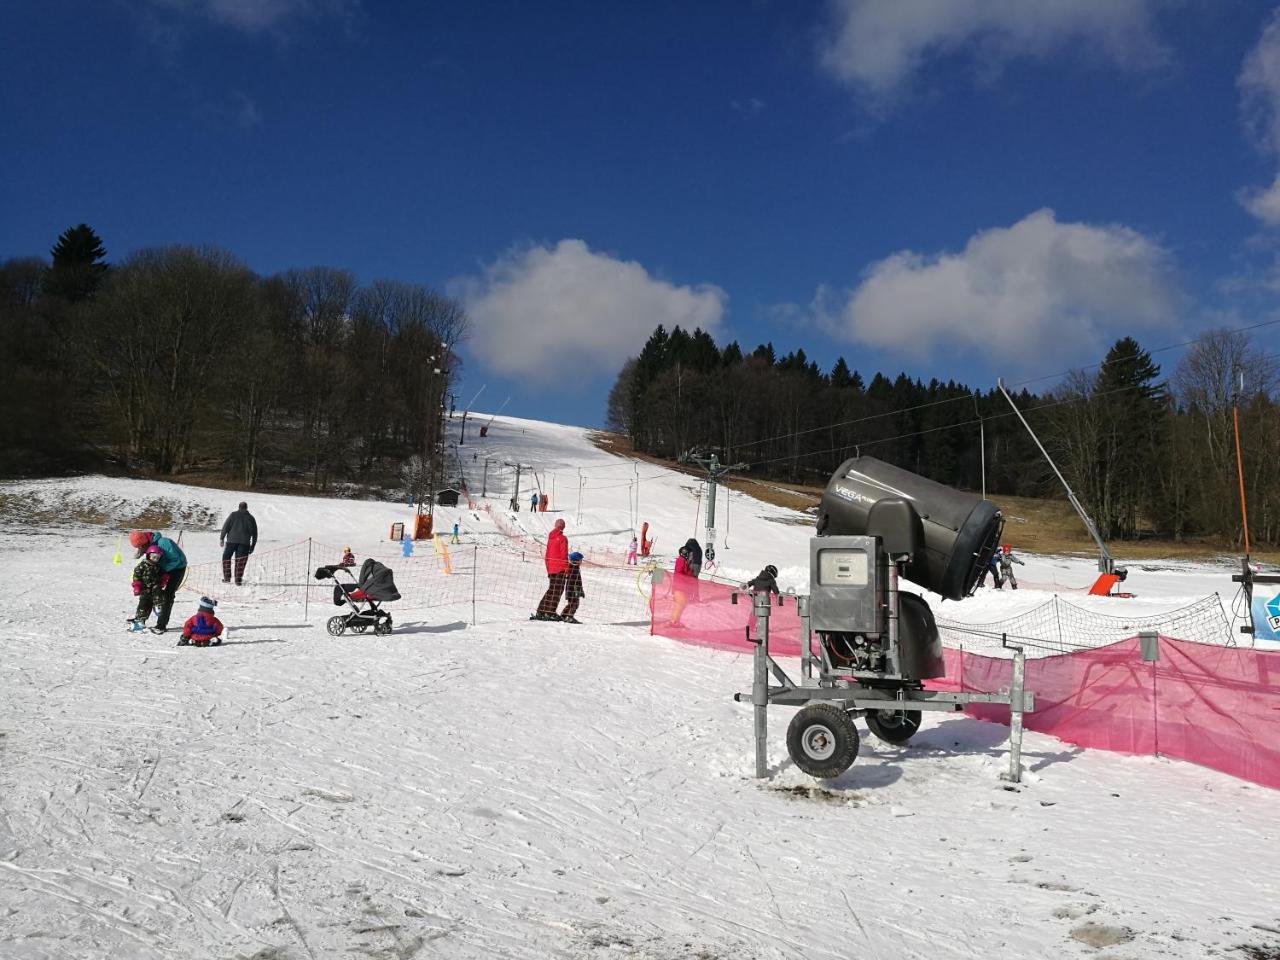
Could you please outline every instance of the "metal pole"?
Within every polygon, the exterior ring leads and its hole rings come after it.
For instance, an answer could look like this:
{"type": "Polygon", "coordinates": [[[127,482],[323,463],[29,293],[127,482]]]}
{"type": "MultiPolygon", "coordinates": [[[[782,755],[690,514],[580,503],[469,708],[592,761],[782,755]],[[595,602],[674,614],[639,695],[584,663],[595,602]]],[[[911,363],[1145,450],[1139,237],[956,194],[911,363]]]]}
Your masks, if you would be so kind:
{"type": "Polygon", "coordinates": [[[810,598],[806,596],[797,596],[796,601],[797,610],[801,625],[802,652],[801,657],[801,670],[803,679],[811,679],[813,662],[812,647],[812,635],[810,623],[809,603],[810,598]]]}
{"type": "Polygon", "coordinates": [[[482,483],[482,498],[487,497],[487,471],[490,460],[487,457],[484,463],[482,483]]]}
{"type": "Polygon", "coordinates": [[[985,447],[985,420],[982,416],[981,411],[978,405],[978,395],[976,391],[973,395],[973,399],[975,407],[975,412],[979,420],[980,428],[980,453],[981,471],[982,499],[986,499],[985,447]]]}
{"type": "Polygon", "coordinates": [[[476,625],[476,584],[478,561],[478,545],[473,544],[473,548],[472,607],[472,626],[476,625]]]}
{"type": "Polygon", "coordinates": [[[581,468],[578,468],[578,493],[576,513],[575,518],[575,522],[580,522],[581,503],[582,499],[583,480],[581,470],[581,468]]]}
{"type": "Polygon", "coordinates": [[[304,593],[304,625],[307,624],[309,607],[309,583],[308,578],[311,574],[312,558],[312,541],[309,536],[307,543],[308,547],[307,562],[307,568],[302,578],[304,593]]]}
{"type": "Polygon", "coordinates": [[[754,712],[755,754],[755,777],[761,779],[766,778],[768,773],[767,740],[768,668],[768,641],[771,595],[767,592],[753,594],[753,611],[756,617],[758,634],[753,663],[753,683],[752,700],[754,712]]]}
{"type": "Polygon", "coordinates": [[[982,484],[982,496],[985,501],[986,498],[986,483],[985,460],[985,422],[980,420],[980,440],[981,462],[982,484]]]}
{"type": "Polygon", "coordinates": [[[997,385],[1048,463],[1066,490],[1069,500],[1084,524],[1087,531],[1095,542],[1100,552],[1098,568],[1101,573],[1114,573],[1115,562],[1090,519],[1067,482],[1029,424],[1004,387],[1002,378],[997,378],[997,385]]]}
{"type": "Polygon", "coordinates": [[[1243,388],[1243,372],[1239,376],[1239,390],[1233,391],[1233,420],[1241,512],[1242,516],[1242,522],[1244,549],[1246,561],[1251,553],[1244,482],[1242,464],[1239,427],[1238,406],[1239,393],[1243,388]]]}
{"type": "Polygon", "coordinates": [[[709,468],[709,486],[707,512],[706,526],[709,530],[713,530],[715,525],[715,506],[717,483],[717,473],[718,465],[716,456],[713,454],[711,458],[711,465],[709,468]]]}
{"type": "Polygon", "coordinates": [[[1006,778],[1012,782],[1021,783],[1021,754],[1023,731],[1023,710],[1025,667],[1025,652],[1021,646],[1014,646],[1013,670],[1010,697],[1011,722],[1010,727],[1010,767],[1006,778]]]}

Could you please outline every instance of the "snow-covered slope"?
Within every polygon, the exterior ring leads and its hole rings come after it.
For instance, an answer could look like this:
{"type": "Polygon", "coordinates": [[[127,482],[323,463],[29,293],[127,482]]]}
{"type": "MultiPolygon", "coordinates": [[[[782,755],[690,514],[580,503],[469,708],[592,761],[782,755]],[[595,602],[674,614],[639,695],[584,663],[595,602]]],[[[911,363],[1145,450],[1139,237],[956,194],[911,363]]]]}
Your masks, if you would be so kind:
{"type": "MultiPolygon", "coordinates": [[[[11,577],[0,613],[0,958],[632,957],[1009,958],[1081,956],[1197,958],[1280,943],[1277,794],[1188,764],[1087,751],[1028,733],[1026,785],[1001,784],[1005,729],[961,717],[933,719],[905,750],[864,738],[862,756],[840,780],[816,785],[786,760],[786,709],[770,711],[770,779],[752,780],[751,713],[731,697],[751,683],[748,658],[649,637],[643,628],[535,623],[493,601],[474,628],[469,604],[445,605],[404,591],[393,636],[327,636],[319,593],[308,609],[247,589],[219,607],[232,632],[221,649],[175,649],[172,636],[123,633],[128,564],[112,565],[119,534],[80,520],[173,514],[194,563],[217,558],[216,526],[241,495],[172,485],[95,479],[0,485],[0,552],[11,577]]],[[[498,547],[512,530],[537,538],[563,516],[573,546],[599,558],[620,557],[637,522],[649,521],[664,557],[699,529],[697,486],[690,478],[597,451],[580,430],[499,417],[483,442],[472,432],[459,458],[474,497],[487,479],[497,522],[481,510],[437,510],[437,527],[460,523],[464,540],[498,547]],[[532,465],[554,512],[506,514],[515,469],[504,462],[532,465]]],[[[308,538],[386,555],[388,525],[412,515],[407,505],[246,494],[268,550],[308,538]]],[[[804,588],[808,533],[797,514],[730,493],[720,535],[721,573],[743,578],[774,561],[785,586],[804,588]]],[[[1088,561],[1027,557],[1026,588],[946,605],[946,616],[983,622],[1044,599],[1055,580],[1079,587],[1093,579],[1088,561]]],[[[1169,608],[1230,585],[1226,568],[1161,563],[1162,570],[1134,570],[1129,584],[1149,609],[1169,608]]],[[[590,584],[581,618],[592,621],[590,584]]]]}

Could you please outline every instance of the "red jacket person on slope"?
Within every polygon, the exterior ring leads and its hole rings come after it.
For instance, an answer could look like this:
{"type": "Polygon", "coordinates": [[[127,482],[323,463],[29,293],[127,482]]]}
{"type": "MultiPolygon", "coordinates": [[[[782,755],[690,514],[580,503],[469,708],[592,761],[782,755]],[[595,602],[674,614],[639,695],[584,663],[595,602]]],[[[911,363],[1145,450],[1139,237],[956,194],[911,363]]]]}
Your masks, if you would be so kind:
{"type": "Polygon", "coordinates": [[[535,613],[529,618],[533,620],[556,620],[560,619],[556,612],[564,590],[568,567],[568,543],[564,533],[565,523],[564,519],[557,519],[553,529],[549,535],[544,559],[549,581],[549,585],[540,602],[535,613]]]}

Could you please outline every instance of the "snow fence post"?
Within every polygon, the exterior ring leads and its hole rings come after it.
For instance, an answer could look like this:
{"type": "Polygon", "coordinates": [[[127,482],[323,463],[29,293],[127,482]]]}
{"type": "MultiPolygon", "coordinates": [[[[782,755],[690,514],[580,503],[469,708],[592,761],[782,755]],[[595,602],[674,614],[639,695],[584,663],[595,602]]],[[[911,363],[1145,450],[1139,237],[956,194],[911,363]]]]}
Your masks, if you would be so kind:
{"type": "Polygon", "coordinates": [[[476,581],[478,561],[478,544],[473,544],[472,607],[472,625],[476,625],[476,581]]]}
{"type": "Polygon", "coordinates": [[[304,625],[307,624],[309,612],[309,582],[308,578],[311,574],[312,550],[312,540],[308,536],[307,545],[307,565],[302,578],[304,594],[304,625]]]}
{"type": "Polygon", "coordinates": [[[801,668],[802,676],[806,679],[812,679],[813,665],[815,658],[812,651],[812,634],[810,624],[809,597],[801,595],[796,597],[797,610],[801,625],[802,648],[801,653],[801,668]]]}
{"type": "Polygon", "coordinates": [[[753,612],[756,616],[758,633],[753,661],[753,680],[752,701],[754,709],[755,756],[755,777],[759,779],[766,778],[768,773],[767,744],[768,666],[768,639],[771,608],[771,594],[767,591],[753,592],[753,612]]]}
{"type": "Polygon", "coordinates": [[[1023,729],[1024,686],[1025,674],[1025,650],[1020,644],[1010,644],[1005,636],[1003,643],[1014,650],[1012,680],[1009,693],[1010,703],[1010,768],[1004,778],[1016,784],[1021,782],[1021,753],[1023,729]]]}

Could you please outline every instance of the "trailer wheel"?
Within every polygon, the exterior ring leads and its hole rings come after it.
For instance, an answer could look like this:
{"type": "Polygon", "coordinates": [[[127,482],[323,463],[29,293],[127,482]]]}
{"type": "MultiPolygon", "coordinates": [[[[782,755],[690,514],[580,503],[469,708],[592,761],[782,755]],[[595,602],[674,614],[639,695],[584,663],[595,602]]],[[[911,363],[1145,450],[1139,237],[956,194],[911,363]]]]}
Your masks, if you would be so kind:
{"type": "Polygon", "coordinates": [[[860,741],[853,719],[843,708],[830,703],[813,703],[798,711],[789,725],[787,733],[787,745],[789,754],[799,769],[810,776],[820,779],[831,779],[843,773],[856,760],[860,741]]]}
{"type": "Polygon", "coordinates": [[[326,626],[329,634],[333,636],[339,636],[343,634],[346,624],[345,617],[341,616],[334,616],[329,619],[326,626]]]}
{"type": "Polygon", "coordinates": [[[906,744],[919,729],[922,716],[921,711],[909,710],[868,710],[866,714],[867,725],[871,733],[884,742],[896,745],[906,744]]]}

